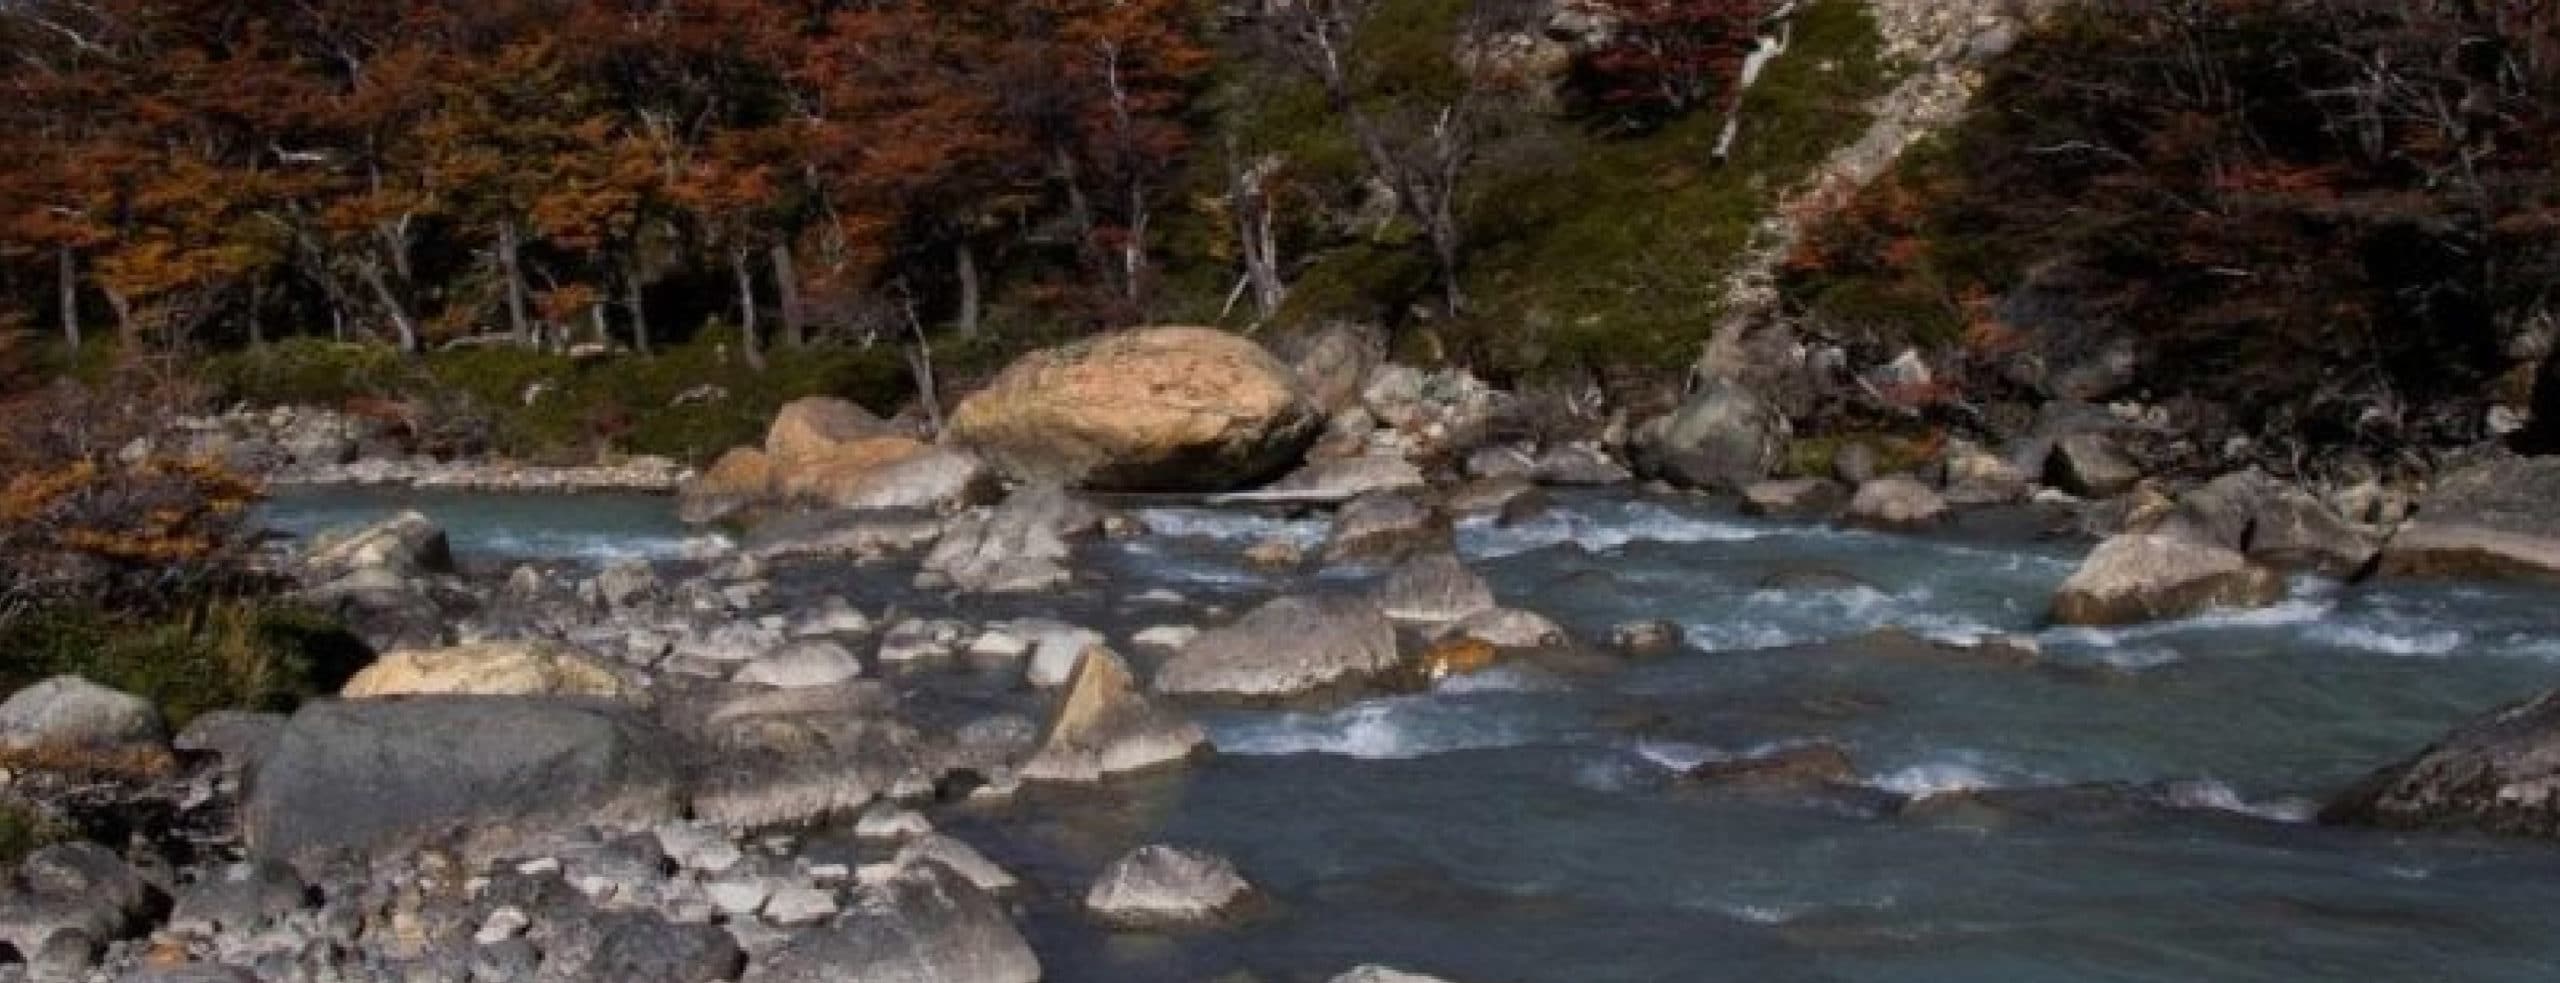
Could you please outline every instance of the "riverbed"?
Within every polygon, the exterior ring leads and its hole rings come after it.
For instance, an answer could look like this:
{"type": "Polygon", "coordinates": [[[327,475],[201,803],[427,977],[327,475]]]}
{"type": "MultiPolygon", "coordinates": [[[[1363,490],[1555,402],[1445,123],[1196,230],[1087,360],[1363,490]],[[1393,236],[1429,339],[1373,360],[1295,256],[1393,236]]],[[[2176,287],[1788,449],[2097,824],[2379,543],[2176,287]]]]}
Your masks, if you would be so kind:
{"type": "MultiPolygon", "coordinates": [[[[1750,519],[1703,501],[1591,494],[1522,525],[1466,525],[1459,546],[1507,604],[1547,614],[1587,641],[1632,618],[1671,618],[1687,630],[1687,651],[1594,674],[1519,664],[1328,710],[1204,712],[1218,754],[1181,771],[1096,790],[1033,790],[1005,807],[938,809],[933,819],[1031,882],[1023,925],[1054,982],[1194,983],[1243,971],[1273,983],[1327,977],[1354,963],[1379,962],[1474,983],[1711,980],[2547,980],[2560,973],[2560,939],[2545,914],[2560,903],[2560,849],[2539,842],[2328,829],[2309,822],[2318,800],[2484,710],[2560,684],[2560,627],[2549,591],[2482,584],[2334,584],[2305,578],[2276,607],[2122,630],[2046,628],[2045,605],[2086,546],[2002,522],[1907,538],[1750,519]],[[1074,904],[1096,871],[1126,849],[1150,841],[1204,847],[1230,856],[1271,902],[1241,927],[1169,936],[1111,934],[1083,920],[1074,904]],[[1695,764],[1814,741],[1837,742],[1854,760],[1860,788],[1773,795],[1704,788],[1677,778],[1695,764]],[[2030,639],[2035,663],[1969,657],[1960,646],[2030,639]],[[1874,645],[1877,629],[1899,629],[1945,646],[1874,645]]],[[[1275,593],[1360,587],[1369,571],[1268,575],[1241,562],[1242,548],[1274,535],[1321,543],[1324,522],[1231,511],[1142,510],[1150,534],[1080,548],[1081,586],[1056,598],[955,602],[913,590],[907,565],[792,571],[876,614],[888,606],[987,616],[1049,611],[1123,639],[1151,623],[1203,624],[1275,593]]],[[[277,498],[266,519],[299,532],[417,507],[445,525],[468,563],[580,563],[685,557],[705,544],[660,498],[308,490],[277,498]]]]}

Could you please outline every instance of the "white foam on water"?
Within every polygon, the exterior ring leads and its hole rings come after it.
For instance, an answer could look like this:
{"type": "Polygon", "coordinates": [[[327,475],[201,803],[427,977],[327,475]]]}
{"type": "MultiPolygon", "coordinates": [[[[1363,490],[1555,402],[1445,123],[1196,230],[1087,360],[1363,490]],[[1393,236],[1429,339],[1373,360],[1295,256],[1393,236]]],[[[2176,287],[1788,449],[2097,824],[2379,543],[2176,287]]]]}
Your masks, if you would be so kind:
{"type": "Polygon", "coordinates": [[[1284,519],[1248,511],[1183,508],[1152,508],[1139,510],[1138,517],[1152,534],[1169,537],[1200,538],[1251,543],[1283,536],[1302,545],[1311,546],[1322,542],[1328,534],[1328,526],[1322,521],[1284,519]]]}
{"type": "Polygon", "coordinates": [[[457,552],[467,555],[477,553],[516,558],[572,559],[603,563],[631,559],[656,560],[699,556],[704,544],[696,541],[701,537],[637,536],[607,533],[581,533],[533,530],[466,531],[454,545],[457,552]]]}
{"type": "Polygon", "coordinates": [[[1684,773],[1710,761],[1725,760],[1731,757],[1728,753],[1701,744],[1653,739],[1644,739],[1637,742],[1631,750],[1638,758],[1668,771],[1684,773]]]}
{"type": "Polygon", "coordinates": [[[2313,626],[2305,633],[2308,641],[2362,652],[2401,657],[2438,657],[2452,654],[2464,644],[2466,637],[2461,631],[2450,629],[2394,631],[2360,625],[2329,622],[2313,626]]]}
{"type": "MultiPolygon", "coordinates": [[[[1654,503],[1640,502],[1627,505],[1620,515],[1598,516],[1576,511],[1555,511],[1511,526],[1498,526],[1489,518],[1477,517],[1460,524],[1460,546],[1471,555],[1502,557],[1570,543],[1592,552],[1606,552],[1639,542],[1681,544],[1715,542],[1747,542],[1781,534],[1779,530],[1690,515],[1654,503]]],[[[1803,533],[1824,534],[1821,530],[1807,526],[1803,533]]]]}
{"type": "Polygon", "coordinates": [[[1462,695],[1483,693],[1546,692],[1564,689],[1564,685],[1552,676],[1537,671],[1516,666],[1497,666],[1483,671],[1449,676],[1433,685],[1433,692],[1450,695],[1462,695]]]}
{"type": "Polygon", "coordinates": [[[1736,652],[1786,647],[1819,639],[1808,632],[1770,621],[1746,621],[1734,619],[1688,620],[1681,622],[1687,644],[1701,651],[1710,652],[1736,652]]]}
{"type": "Polygon", "coordinates": [[[2143,647],[2139,648],[2107,648],[2093,653],[2093,657],[2100,663],[2113,668],[2129,672],[2138,672],[2153,669],[2183,661],[2185,657],[2175,650],[2163,647],[2143,647]]]}
{"type": "Polygon", "coordinates": [[[2227,812],[2281,823],[2300,824],[2309,822],[2317,807],[2306,800],[2288,799],[2262,803],[2252,803],[2244,799],[2236,789],[2216,779],[2173,782],[2166,790],[2165,799],[2178,808],[2227,812]]]}
{"type": "Polygon", "coordinates": [[[2070,626],[2047,629],[2039,638],[2048,644],[2076,645],[2094,648],[2111,648],[2130,642],[2151,640],[2166,635],[2203,630],[2276,628],[2315,623],[2327,619],[2336,608],[2335,601],[2324,598],[2298,596],[2268,607],[2253,609],[2218,609],[2185,619],[2117,627],[2070,626]]]}
{"type": "Polygon", "coordinates": [[[1791,905],[1760,905],[1736,903],[1717,906],[1717,910],[1742,921],[1760,925],[1779,925],[1794,920],[1811,906],[1791,905]]]}
{"type": "Polygon", "coordinates": [[[1433,704],[1429,697],[1399,697],[1365,701],[1331,712],[1277,714],[1237,720],[1215,730],[1212,742],[1219,752],[1246,755],[1331,754],[1363,759],[1406,759],[1459,751],[1517,746],[1523,741],[1513,728],[1481,711],[1433,704]]]}
{"type": "Polygon", "coordinates": [[[1979,790],[2051,784],[2056,783],[2051,777],[2026,772],[2010,766],[1983,752],[1963,749],[1939,751],[1926,760],[1895,770],[1869,776],[1865,783],[1872,787],[1917,798],[1979,790]]]}

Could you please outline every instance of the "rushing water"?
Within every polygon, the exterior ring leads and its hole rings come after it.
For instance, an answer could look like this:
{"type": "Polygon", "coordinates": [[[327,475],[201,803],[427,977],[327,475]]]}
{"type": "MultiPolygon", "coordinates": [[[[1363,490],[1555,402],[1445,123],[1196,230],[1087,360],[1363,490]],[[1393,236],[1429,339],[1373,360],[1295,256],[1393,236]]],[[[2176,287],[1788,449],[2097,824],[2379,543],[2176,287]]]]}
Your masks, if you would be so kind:
{"type": "MultiPolygon", "coordinates": [[[[1103,791],[1036,791],[1009,807],[936,818],[1033,882],[1026,923],[1054,981],[1200,981],[1243,970],[1272,983],[1321,978],[1368,960],[1480,983],[1727,980],[2547,980],[2560,977],[2560,847],[2534,842],[2325,829],[2303,821],[2317,799],[2487,708],[2560,683],[2560,631],[2548,592],[2478,585],[2298,585],[2289,601],[2268,610],[2123,630],[2046,629],[2041,613],[2079,551],[2004,533],[1910,539],[1759,522],[1688,504],[1593,497],[1523,527],[1465,527],[1460,542],[1508,603],[1545,612],[1587,639],[1628,618],[1668,617],[1686,625],[1695,651],[1600,675],[1561,675],[1521,666],[1321,712],[1220,712],[1206,718],[1222,754],[1185,771],[1103,791]],[[1159,840],[1228,854],[1274,901],[1241,928],[1175,936],[1111,936],[1073,914],[1083,884],[1122,850],[1159,840]],[[1819,738],[1846,746],[1869,787],[1932,799],[1897,811],[1884,795],[1742,796],[1673,781],[1689,764],[1819,738]],[[2032,635],[2045,659],[2025,668],[1963,658],[1890,657],[1839,642],[1886,625],[1947,641],[2032,635]]],[[[1125,595],[1160,587],[1230,607],[1279,590],[1354,587],[1359,573],[1270,578],[1236,562],[1241,546],[1270,535],[1320,540],[1322,524],[1201,511],[1154,511],[1151,537],[1089,549],[1082,565],[1109,572],[1125,595]]],[[[658,556],[683,547],[660,502],[447,497],[415,503],[455,530],[457,549],[658,556]]],[[[275,521],[305,528],[386,508],[373,496],[322,495],[277,503],[275,521]]],[[[854,598],[868,608],[900,590],[889,573],[854,598]]]]}

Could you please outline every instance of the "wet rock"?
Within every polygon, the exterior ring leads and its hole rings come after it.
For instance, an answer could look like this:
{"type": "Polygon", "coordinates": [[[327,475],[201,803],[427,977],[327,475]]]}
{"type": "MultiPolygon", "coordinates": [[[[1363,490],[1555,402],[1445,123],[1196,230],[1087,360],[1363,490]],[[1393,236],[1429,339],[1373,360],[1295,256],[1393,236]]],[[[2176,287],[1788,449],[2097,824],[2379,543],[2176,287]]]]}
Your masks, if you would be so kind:
{"type": "Polygon", "coordinates": [[[1097,646],[1085,650],[1062,698],[1038,740],[1038,750],[1020,770],[1024,779],[1046,781],[1093,781],[1109,775],[1140,771],[1185,760],[1208,744],[1205,731],[1175,711],[1156,704],[1141,691],[1127,666],[1111,651],[1097,646]]]}
{"type": "Polygon", "coordinates": [[[1371,492],[1415,490],[1428,484],[1420,468],[1401,456],[1383,455],[1360,455],[1312,461],[1269,487],[1268,491],[1292,493],[1329,501],[1346,501],[1371,492]]]}
{"type": "Polygon", "coordinates": [[[1449,624],[1444,631],[1444,637],[1461,637],[1479,640],[1503,649],[1529,649],[1565,646],[1569,640],[1563,628],[1552,620],[1534,612],[1507,608],[1494,608],[1476,612],[1449,624]]]}
{"type": "Polygon", "coordinates": [[[1856,783],[1856,769],[1845,749],[1826,740],[1792,745],[1752,755],[1714,760],[1696,765],[1683,774],[1690,780],[1722,787],[1750,789],[1796,789],[1856,783]]]}
{"type": "Polygon", "coordinates": [[[1489,585],[1453,553],[1429,552],[1412,556],[1392,568],[1376,590],[1378,604],[1388,617],[1400,622],[1444,625],[1497,607],[1489,585]]]}
{"type": "Polygon", "coordinates": [[[833,686],[859,677],[864,670],[858,658],[842,645],[828,641],[802,641],[786,645],[742,667],[733,678],[738,683],[784,688],[801,688],[833,686]]]}
{"type": "Polygon", "coordinates": [[[778,411],[767,432],[764,453],[776,461],[822,458],[845,446],[864,439],[895,435],[895,431],[884,421],[850,401],[831,397],[807,397],[787,403],[778,411]]]}
{"type": "Polygon", "coordinates": [[[454,559],[446,533],[422,513],[409,511],[364,527],[326,532],[315,538],[298,563],[303,581],[309,584],[324,584],[364,571],[383,571],[404,579],[455,573],[454,559]]]}
{"type": "Polygon", "coordinates": [[[1773,404],[1745,387],[1726,381],[1701,387],[1678,411],[1648,424],[1638,436],[1639,461],[1648,474],[1690,487],[1736,492],[1767,477],[1781,460],[1790,432],[1786,418],[1773,404]]]}
{"type": "Polygon", "coordinates": [[[2115,537],[2101,543],[2058,591],[2053,610],[2056,622],[2073,625],[2121,625],[2185,617],[2218,607],[2247,608],[2264,607],[2284,597],[2283,578],[2234,551],[2155,534],[2134,534],[2115,537]]]}
{"type": "Polygon", "coordinates": [[[2560,457],[2499,459],[2444,475],[2421,501],[2417,515],[2383,549],[2380,572],[2389,576],[2488,578],[2560,583],[2560,508],[2560,457]]]}
{"type": "Polygon", "coordinates": [[[1948,503],[1931,489],[1917,481],[1906,477],[1896,476],[1876,479],[1860,487],[1848,506],[1844,521],[1855,526],[1886,531],[1911,531],[1928,528],[1944,521],[1948,514],[1948,503]]]}
{"type": "Polygon", "coordinates": [[[1019,879],[995,864],[966,843],[946,835],[927,833],[902,846],[891,862],[899,871],[929,862],[943,867],[982,890],[992,894],[1002,894],[1020,887],[1019,879]]]}
{"type": "Polygon", "coordinates": [[[1296,570],[1305,563],[1305,550],[1295,539],[1285,536],[1274,536],[1260,541],[1245,550],[1242,557],[1247,566],[1267,572],[1284,573],[1296,570]]]}
{"type": "Polygon", "coordinates": [[[352,677],[340,694],[351,699],[437,694],[448,695],[581,697],[646,704],[650,698],[640,681],[619,668],[557,644],[534,641],[489,642],[441,649],[396,651],[383,656],[352,677]]]}
{"type": "Polygon", "coordinates": [[[1265,603],[1231,625],[1206,631],[1160,667],[1154,680],[1156,690],[1165,694],[1248,700],[1283,700],[1344,686],[1353,686],[1396,670],[1399,660],[1393,625],[1376,603],[1361,597],[1284,597],[1265,603]]]}
{"type": "Polygon", "coordinates": [[[1208,852],[1161,845],[1140,846],[1107,866],[1084,897],[1085,909],[1103,923],[1120,929],[1151,930],[1191,927],[1214,923],[1228,917],[1249,900],[1254,891],[1229,860],[1208,852]]]}
{"type": "Polygon", "coordinates": [[[1355,498],[1338,510],[1326,550],[1327,561],[1338,563],[1373,563],[1390,561],[1423,549],[1446,548],[1452,543],[1453,529],[1448,518],[1415,496],[1403,493],[1381,492],[1355,498]]]}
{"type": "Polygon", "coordinates": [[[1848,500],[1848,492],[1836,482],[1808,478],[1758,482],[1743,490],[1742,512],[1749,515],[1786,518],[1814,518],[1825,517],[1839,510],[1848,500]]]}
{"type": "Polygon", "coordinates": [[[40,847],[26,857],[6,884],[0,886],[0,940],[23,954],[37,954],[57,932],[75,932],[94,942],[128,939],[144,927],[143,921],[159,899],[157,891],[111,850],[93,843],[75,842],[40,847]]]}
{"type": "Polygon", "coordinates": [[[1074,625],[1042,619],[1024,619],[1011,623],[1008,628],[1031,643],[1030,657],[1025,669],[1025,681],[1034,687],[1046,689],[1064,685],[1070,681],[1075,669],[1087,649],[1102,645],[1105,640],[1101,633],[1074,625]]]}
{"type": "Polygon", "coordinates": [[[971,512],[952,520],[941,539],[924,558],[919,582],[946,585],[968,592],[1021,593],[1048,590],[1071,579],[1064,563],[1072,553],[1066,537],[1070,529],[1090,524],[1096,518],[1089,506],[1071,498],[1057,485],[1038,485],[1021,489],[996,508],[971,512]]]}
{"type": "Polygon", "coordinates": [[[889,882],[861,887],[851,908],[822,925],[795,933],[768,958],[759,961],[747,978],[758,983],[931,983],[947,981],[974,983],[1039,983],[1042,973],[1035,955],[996,902],[983,891],[937,864],[926,863],[907,869],[889,882]]]}
{"type": "Polygon", "coordinates": [[[2331,800],[2319,813],[2321,823],[2405,829],[2468,830],[2499,834],[2560,838],[2560,689],[2499,709],[2460,726],[2411,757],[2378,770],[2331,800]]]}
{"type": "Polygon", "coordinates": [[[1546,485],[1592,487],[1621,485],[1633,481],[1633,474],[1604,449],[1587,443],[1569,443],[1550,447],[1537,458],[1531,472],[1536,481],[1546,485]]]}
{"type": "Polygon", "coordinates": [[[1628,622],[1614,626],[1608,634],[1608,645],[1613,650],[1630,657],[1651,657],[1676,653],[1685,643],[1685,630],[1676,622],[1666,619],[1654,619],[1628,622]]]}
{"type": "Polygon", "coordinates": [[[37,748],[92,749],[159,744],[166,736],[166,727],[157,709],[144,699],[93,683],[77,675],[59,675],[20,689],[0,704],[0,749],[19,751],[37,748]]]}
{"type": "Polygon", "coordinates": [[[1476,673],[1490,668],[1499,661],[1500,649],[1489,641],[1466,636],[1452,636],[1433,643],[1412,662],[1412,670],[1418,681],[1425,685],[1434,684],[1449,677],[1476,673]]]}
{"type": "Polygon", "coordinates": [[[1262,481],[1294,464],[1321,430],[1323,418],[1295,373],[1248,339],[1212,329],[1167,326],[1105,336],[1027,355],[962,403],[950,421],[953,437],[982,453],[1016,480],[1052,482],[1111,491],[1216,491],[1262,481]]]}
{"type": "Polygon", "coordinates": [[[2129,490],[2143,478],[2140,469],[2116,447],[2113,441],[2102,433],[2081,432],[2064,435],[2057,439],[2046,458],[2044,480],[2048,484],[2084,498],[2095,499],[2111,498],[2129,490]]]}
{"type": "Polygon", "coordinates": [[[309,704],[295,715],[250,780],[241,809],[242,832],[253,857],[288,861],[307,871],[337,854],[378,855],[431,843],[451,843],[470,856],[506,849],[520,837],[572,826],[645,825],[673,818],[682,804],[675,748],[653,723],[611,704],[506,697],[435,696],[309,704]]]}
{"type": "Polygon", "coordinates": [[[678,490],[678,513],[682,521],[695,524],[716,522],[752,505],[769,500],[776,494],[776,479],[773,461],[764,451],[753,448],[735,448],[726,452],[706,470],[683,484],[678,490]]]}

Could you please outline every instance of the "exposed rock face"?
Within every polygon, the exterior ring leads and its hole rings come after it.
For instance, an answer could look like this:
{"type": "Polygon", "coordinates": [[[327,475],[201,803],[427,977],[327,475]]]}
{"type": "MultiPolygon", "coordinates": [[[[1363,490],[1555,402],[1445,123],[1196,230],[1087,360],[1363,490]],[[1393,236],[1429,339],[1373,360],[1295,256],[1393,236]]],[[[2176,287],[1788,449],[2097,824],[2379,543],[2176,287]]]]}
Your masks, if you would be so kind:
{"type": "Polygon", "coordinates": [[[166,736],[166,727],[158,711],[147,700],[93,683],[76,675],[61,675],[24,687],[0,704],[0,749],[21,750],[36,748],[104,748],[158,743],[166,736]]]}
{"type": "Polygon", "coordinates": [[[1211,329],[1168,327],[1105,336],[1025,356],[960,405],[951,422],[952,434],[1017,479],[1117,491],[1220,491],[1264,480],[1294,464],[1321,430],[1323,420],[1295,372],[1247,339],[1211,329]]]}
{"type": "Polygon", "coordinates": [[[748,971],[750,983],[1037,983],[1043,975],[1036,956],[995,900],[982,890],[937,863],[923,862],[908,867],[886,883],[863,886],[847,909],[828,923],[801,931],[748,971]]]}
{"type": "Polygon", "coordinates": [[[1162,929],[1202,925],[1222,920],[1250,898],[1253,890],[1229,860],[1208,852],[1151,844],[1137,849],[1108,865],[1085,896],[1085,909],[1107,925],[1128,929],[1162,929]]]}
{"type": "Polygon", "coordinates": [[[2331,801],[2318,816],[2323,823],[2377,826],[2398,829],[2443,829],[2560,838],[2560,689],[2501,709],[2463,725],[2407,760],[2382,768],[2331,801]]]}
{"type": "Polygon", "coordinates": [[[1489,585],[1452,552],[1429,552],[1415,555],[1393,568],[1377,589],[1378,606],[1391,618],[1402,623],[1445,624],[1496,608],[1496,602],[1489,585]]]}
{"type": "Polygon", "coordinates": [[[1908,531],[1924,529],[1944,521],[1948,513],[1947,502],[1934,491],[1909,477],[1892,476],[1871,481],[1860,487],[1848,506],[1845,518],[1852,525],[1887,531],[1908,531]]]}
{"type": "Polygon", "coordinates": [[[2284,596],[2285,584],[2277,573],[2252,563],[2235,551],[2156,534],[2131,534],[2112,538],[2098,546],[2058,592],[2053,612],[2056,622],[2075,625],[2121,625],[2184,617],[2217,607],[2252,608],[2270,605],[2284,596]]]}
{"type": "Polygon", "coordinates": [[[768,430],[764,452],[776,461],[828,457],[838,448],[863,439],[892,435],[891,428],[877,417],[850,401],[829,397],[809,397],[790,402],[780,409],[768,430]]]}
{"type": "Polygon", "coordinates": [[[1040,739],[1039,750],[1021,771],[1025,779],[1055,781],[1092,781],[1108,775],[1138,771],[1185,760],[1207,744],[1205,732],[1179,714],[1148,699],[1124,663],[1108,650],[1095,645],[1085,650],[1056,711],[1040,739]]]}
{"type": "Polygon", "coordinates": [[[1739,491],[1767,477],[1779,462],[1790,434],[1788,422],[1774,405],[1740,384],[1718,383],[1700,389],[1677,411],[1648,425],[1640,445],[1641,459],[1650,473],[1688,486],[1721,491],[1739,491]]]}
{"type": "Polygon", "coordinates": [[[455,695],[585,697],[646,703],[650,697],[639,681],[615,667],[576,651],[544,641],[492,642],[429,650],[405,650],[388,653],[356,674],[341,691],[346,698],[361,698],[432,694],[455,695]]]}
{"type": "Polygon", "coordinates": [[[1264,604],[1231,625],[1206,631],[1161,666],[1154,679],[1155,689],[1166,694],[1261,701],[1290,699],[1341,686],[1354,685],[1396,670],[1399,660],[1394,627],[1376,603],[1358,597],[1283,597],[1264,604]]]}
{"type": "Polygon", "coordinates": [[[677,756],[671,741],[649,721],[607,704],[509,697],[441,696],[399,700],[314,703],[297,713],[251,776],[241,808],[241,829],[253,856],[289,861],[308,870],[342,852],[364,856],[450,841],[472,856],[505,849],[522,836],[574,825],[642,826],[675,818],[681,808],[677,756]]]}
{"type": "Polygon", "coordinates": [[[2383,550],[2381,570],[2385,575],[2416,577],[2486,577],[2560,583],[2560,500],[2560,457],[2502,459],[2444,475],[2421,503],[2417,517],[2400,531],[2383,550]]]}

